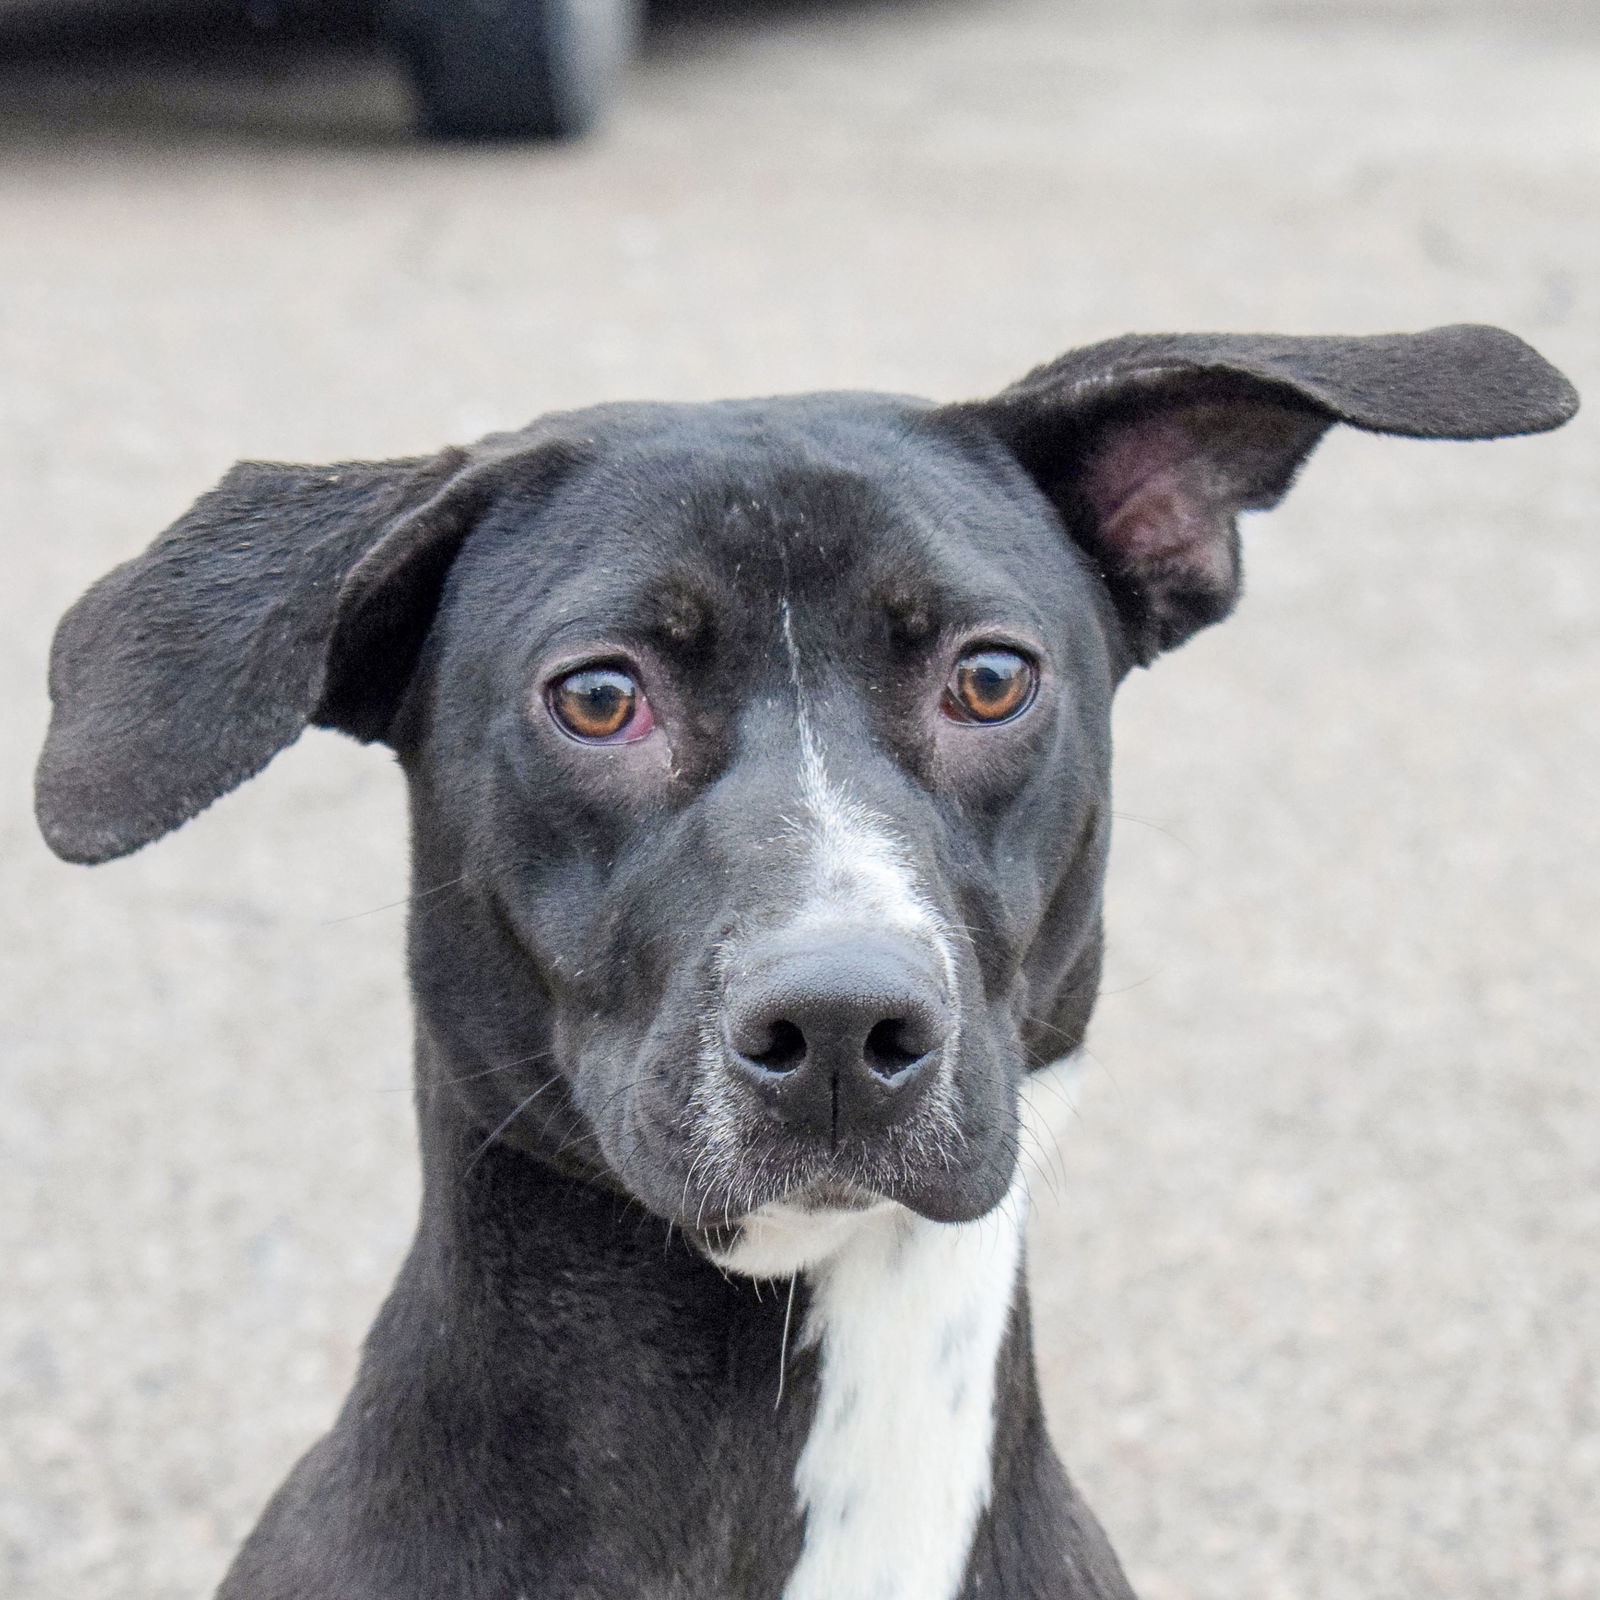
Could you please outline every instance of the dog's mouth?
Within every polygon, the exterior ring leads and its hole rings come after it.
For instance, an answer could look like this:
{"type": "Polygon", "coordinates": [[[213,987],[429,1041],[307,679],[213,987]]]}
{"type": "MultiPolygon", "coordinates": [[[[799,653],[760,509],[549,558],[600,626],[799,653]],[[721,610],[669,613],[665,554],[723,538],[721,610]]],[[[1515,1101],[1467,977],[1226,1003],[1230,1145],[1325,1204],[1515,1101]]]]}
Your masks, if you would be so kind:
{"type": "Polygon", "coordinates": [[[692,1231],[691,1235],[703,1253],[723,1270],[757,1278],[780,1278],[794,1275],[828,1257],[870,1217],[898,1208],[893,1199],[846,1180],[833,1178],[814,1181],[788,1192],[782,1199],[769,1201],[739,1219],[692,1231]]]}
{"type": "Polygon", "coordinates": [[[829,1175],[816,1178],[800,1186],[783,1197],[782,1203],[798,1212],[806,1214],[865,1210],[882,1203],[885,1196],[846,1177],[829,1175]]]}
{"type": "Polygon", "coordinates": [[[1009,1062],[975,1055],[961,1072],[941,1067],[940,1079],[909,1114],[880,1126],[854,1127],[834,1140],[807,1125],[786,1122],[757,1097],[704,1093],[704,1078],[697,1078],[686,1100],[664,1091],[617,1106],[618,1122],[604,1124],[602,1139],[616,1171],[637,1198],[694,1235],[740,1227],[752,1215],[776,1210],[789,1219],[838,1219],[894,1203],[933,1220],[968,1220],[985,1212],[1004,1194],[1015,1159],[1016,1096],[1009,1062]]]}

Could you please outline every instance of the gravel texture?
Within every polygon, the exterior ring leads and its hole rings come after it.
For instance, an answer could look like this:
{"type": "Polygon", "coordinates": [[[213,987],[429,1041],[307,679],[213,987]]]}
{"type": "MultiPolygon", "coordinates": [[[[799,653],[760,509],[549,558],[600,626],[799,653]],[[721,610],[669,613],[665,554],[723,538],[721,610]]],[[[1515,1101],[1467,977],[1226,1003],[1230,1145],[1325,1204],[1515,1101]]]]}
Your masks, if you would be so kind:
{"type": "MultiPolygon", "coordinates": [[[[921,3],[682,9],[659,19],[609,132],[575,149],[425,149],[407,140],[401,86],[361,37],[61,54],[0,48],[0,626],[4,1010],[0,1025],[0,1591],[13,1600],[204,1595],[272,1486],[331,1414],[408,1233],[415,1195],[400,943],[405,882],[400,784],[384,754],[310,734],[259,780],[144,856],[91,872],[55,863],[33,834],[26,788],[44,717],[42,662],[52,620],[91,578],[144,543],[240,455],[308,459],[411,453],[591,399],[868,386],[954,397],[989,390],[1064,347],[1129,329],[1226,328],[1352,333],[1484,319],[1521,331],[1592,391],[1600,385],[1600,22],[1588,5],[921,3]]],[[[1148,1600],[1587,1600],[1600,1591],[1600,1124],[1595,818],[1600,809],[1595,420],[1551,437],[1481,446],[1331,437],[1282,511],[1248,529],[1250,592],[1241,614],[1128,686],[1119,713],[1121,823],[1111,890],[1112,965],[1084,1098],[1040,1184],[1033,1261],[1041,1356],[1060,1443],[1148,1600]]]]}

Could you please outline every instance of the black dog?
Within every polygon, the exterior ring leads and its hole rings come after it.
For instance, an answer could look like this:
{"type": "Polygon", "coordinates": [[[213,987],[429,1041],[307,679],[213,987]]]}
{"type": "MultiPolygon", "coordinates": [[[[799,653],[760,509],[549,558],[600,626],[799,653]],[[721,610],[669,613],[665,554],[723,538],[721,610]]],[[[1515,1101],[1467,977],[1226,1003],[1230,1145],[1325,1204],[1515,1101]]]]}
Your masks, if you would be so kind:
{"type": "Polygon", "coordinates": [[[1235,514],[1273,505],[1331,423],[1417,437],[1480,438],[1553,428],[1575,411],[1573,390],[1526,345],[1492,328],[1373,338],[1137,337],[1074,352],[978,404],[843,393],[701,406],[626,405],[560,416],[432,458],[324,467],[242,464],[148,551],[92,588],[59,629],[38,810],[50,844],[71,861],[105,861],[153,841],[259,770],[309,722],[393,745],[410,782],[418,905],[410,926],[425,1194],[417,1236],[339,1420],[282,1487],[222,1587],[229,1600],[1080,1600],[1129,1594],[1114,1557],[1050,1451],[1036,1389],[1020,1268],[1019,1098],[1030,1064],[1077,1047],[1097,994],[1112,694],[1123,675],[1230,611],[1239,588],[1235,514]]]}

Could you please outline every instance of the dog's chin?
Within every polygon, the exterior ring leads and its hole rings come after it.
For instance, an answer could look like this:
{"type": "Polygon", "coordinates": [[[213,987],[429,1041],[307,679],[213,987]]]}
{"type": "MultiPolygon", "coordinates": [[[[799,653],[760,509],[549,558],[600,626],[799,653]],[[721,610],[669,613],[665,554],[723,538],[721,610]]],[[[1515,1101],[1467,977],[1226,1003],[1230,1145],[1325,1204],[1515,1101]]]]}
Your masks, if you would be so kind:
{"type": "Polygon", "coordinates": [[[776,1207],[793,1217],[846,1217],[892,1204],[937,1222],[967,1222],[981,1218],[1001,1202],[1011,1185],[1015,1164],[1014,1143],[997,1141],[929,1161],[873,1160],[869,1151],[837,1156],[801,1151],[777,1152],[763,1144],[713,1160],[701,1153],[688,1159],[665,1138],[655,1150],[636,1138],[626,1149],[631,1159],[608,1162],[616,1179],[646,1208],[695,1236],[736,1229],[753,1214],[776,1207]]]}
{"type": "Polygon", "coordinates": [[[972,1222],[988,1214],[1004,1199],[1010,1188],[1015,1168],[1015,1155],[1009,1150],[994,1153],[987,1159],[966,1170],[941,1170],[896,1186],[885,1196],[930,1221],[949,1223],[972,1222]]]}
{"type": "Polygon", "coordinates": [[[880,1183],[864,1182],[849,1177],[824,1174],[776,1197],[785,1208],[807,1214],[834,1214],[869,1210],[888,1203],[897,1205],[935,1222],[962,1222],[975,1220],[992,1210],[1008,1191],[1012,1174],[1011,1163],[1000,1161],[965,1174],[941,1168],[926,1174],[908,1173],[880,1183]]]}
{"type": "Polygon", "coordinates": [[[911,1213],[939,1223],[972,1222],[994,1209],[1010,1185],[1003,1180],[996,1190],[988,1179],[953,1189],[947,1182],[914,1197],[911,1187],[896,1195],[845,1177],[826,1175],[810,1180],[724,1223],[686,1230],[692,1242],[723,1272],[756,1279],[786,1279],[824,1264],[863,1229],[876,1226],[876,1219],[911,1213]]]}
{"type": "Polygon", "coordinates": [[[870,1161],[801,1161],[786,1175],[775,1173],[771,1157],[753,1156],[707,1204],[695,1199],[695,1215],[677,1219],[696,1231],[713,1218],[719,1226],[737,1228],[752,1215],[780,1210],[786,1217],[816,1219],[843,1218],[893,1205],[932,1221],[951,1223],[974,1221],[998,1206],[1010,1188],[1016,1162],[1010,1147],[968,1152],[966,1162],[941,1161],[924,1166],[898,1161],[881,1171],[870,1161]]]}
{"type": "Polygon", "coordinates": [[[845,1177],[822,1176],[805,1183],[781,1197],[781,1203],[801,1213],[864,1211],[885,1202],[886,1196],[845,1177]]]}

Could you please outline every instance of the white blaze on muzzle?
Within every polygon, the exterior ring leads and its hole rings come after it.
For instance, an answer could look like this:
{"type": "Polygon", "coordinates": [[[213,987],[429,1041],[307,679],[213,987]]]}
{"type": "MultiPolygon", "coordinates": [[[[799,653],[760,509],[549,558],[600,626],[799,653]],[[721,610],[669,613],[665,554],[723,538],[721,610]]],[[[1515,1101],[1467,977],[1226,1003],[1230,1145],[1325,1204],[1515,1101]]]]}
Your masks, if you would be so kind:
{"type": "Polygon", "coordinates": [[[780,601],[781,626],[796,702],[800,787],[806,836],[808,882],[793,927],[799,929],[813,923],[895,931],[935,953],[955,1020],[947,1050],[952,1058],[959,1028],[959,996],[951,930],[924,888],[903,838],[889,820],[854,798],[845,786],[830,777],[805,693],[789,601],[780,601]]]}

